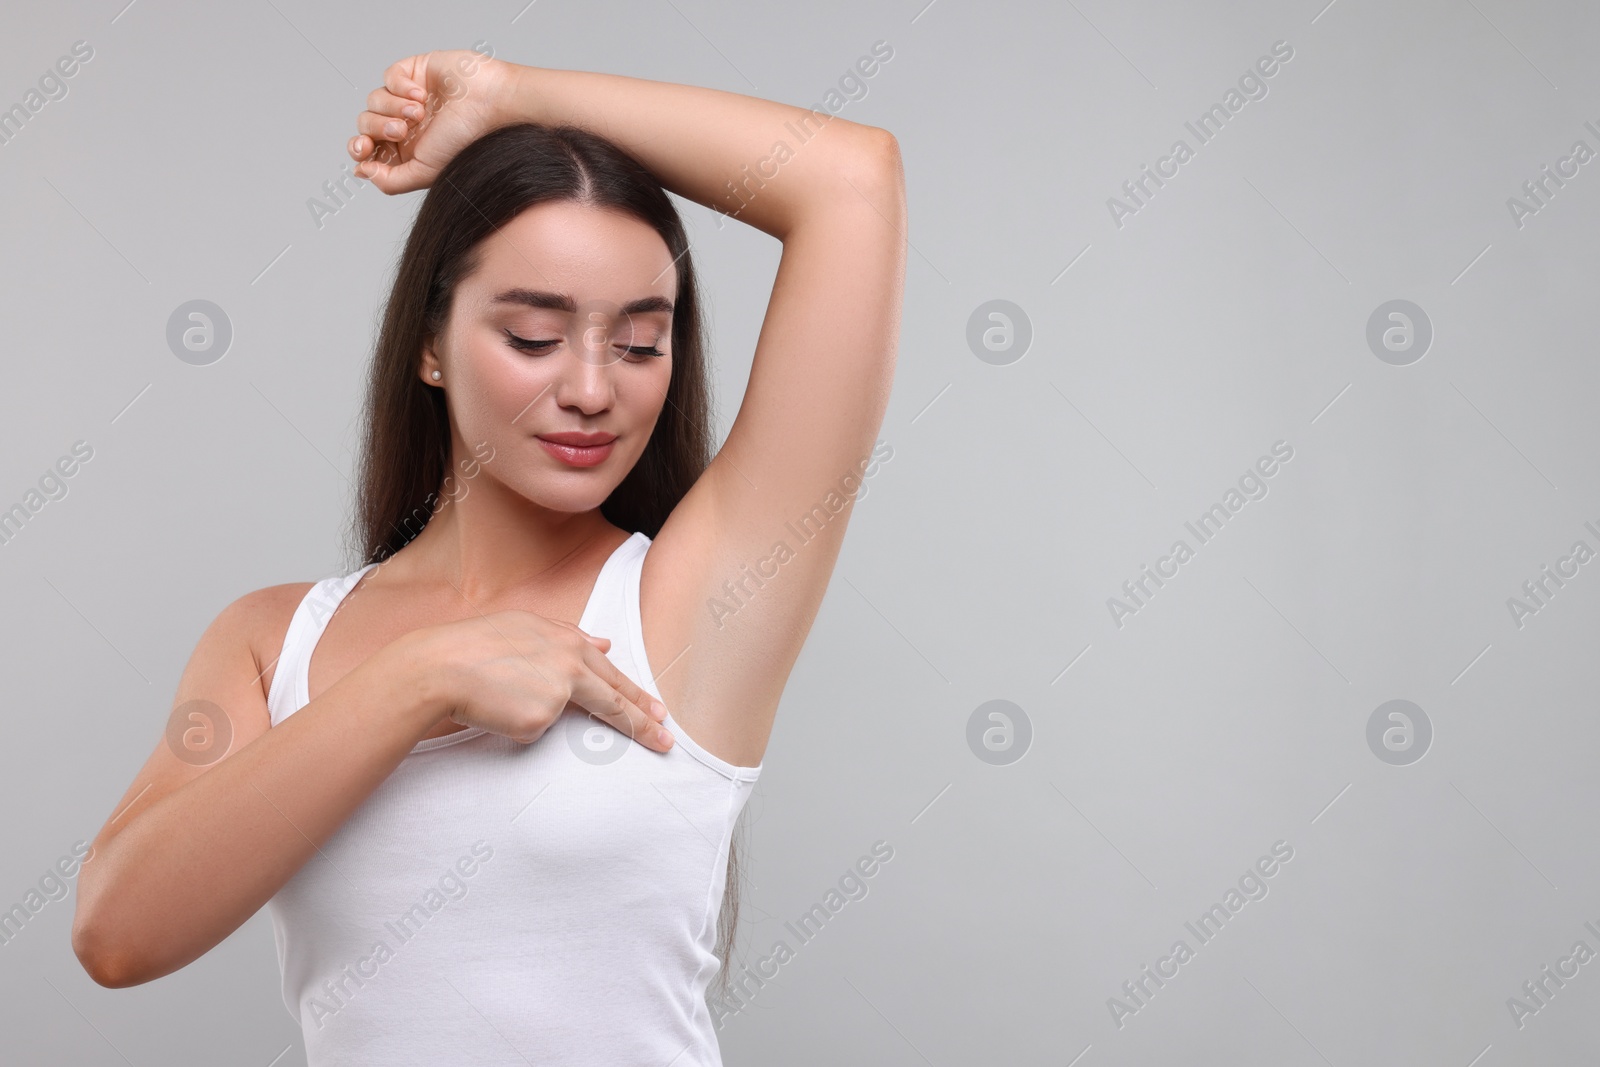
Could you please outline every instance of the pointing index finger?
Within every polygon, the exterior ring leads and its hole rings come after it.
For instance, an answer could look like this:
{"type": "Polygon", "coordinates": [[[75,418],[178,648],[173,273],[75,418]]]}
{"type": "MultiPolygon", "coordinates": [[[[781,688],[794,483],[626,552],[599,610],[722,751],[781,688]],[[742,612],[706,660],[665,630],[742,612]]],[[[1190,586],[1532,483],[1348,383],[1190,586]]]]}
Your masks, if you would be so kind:
{"type": "Polygon", "coordinates": [[[664,722],[667,710],[663,703],[644,690],[613,664],[607,656],[597,648],[591,658],[591,669],[632,704],[642,710],[656,722],[664,722]]]}
{"type": "MultiPolygon", "coordinates": [[[[637,728],[644,730],[644,735],[655,740],[646,743],[664,752],[675,742],[672,732],[664,724],[669,714],[663,703],[635,683],[598,650],[591,646],[584,649],[586,662],[598,683],[604,686],[606,695],[613,701],[618,698],[626,702],[626,715],[637,715],[639,720],[637,728]]],[[[640,741],[641,735],[629,733],[640,741]]]]}

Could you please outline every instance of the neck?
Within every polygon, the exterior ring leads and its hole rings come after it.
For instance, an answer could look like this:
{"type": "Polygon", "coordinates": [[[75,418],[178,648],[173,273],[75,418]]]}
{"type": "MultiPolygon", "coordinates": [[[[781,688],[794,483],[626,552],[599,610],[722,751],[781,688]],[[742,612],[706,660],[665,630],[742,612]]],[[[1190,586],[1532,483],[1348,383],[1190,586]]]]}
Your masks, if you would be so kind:
{"type": "Polygon", "coordinates": [[[539,505],[491,478],[481,476],[468,483],[455,484],[455,498],[444,497],[422,531],[393,558],[396,563],[407,557],[400,578],[426,583],[448,583],[474,603],[495,602],[509,591],[559,582],[571,567],[582,567],[592,549],[613,543],[621,531],[602,516],[598,507],[582,512],[564,512],[539,505]]]}

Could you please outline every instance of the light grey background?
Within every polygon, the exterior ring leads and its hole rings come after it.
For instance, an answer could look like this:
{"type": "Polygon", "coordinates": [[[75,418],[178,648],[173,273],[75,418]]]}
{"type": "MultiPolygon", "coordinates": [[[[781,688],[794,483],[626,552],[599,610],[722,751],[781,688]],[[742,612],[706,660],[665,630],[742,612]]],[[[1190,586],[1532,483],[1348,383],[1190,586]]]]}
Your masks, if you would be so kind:
{"type": "MultiPolygon", "coordinates": [[[[881,437],[894,448],[860,500],[834,582],[786,693],[749,820],[743,959],[753,964],[880,839],[895,855],[720,1031],[729,1064],[1554,1064],[1599,1054],[1600,960],[1589,963],[1519,1028],[1506,1002],[1580,940],[1600,952],[1600,863],[1593,841],[1600,562],[1590,562],[1519,628],[1506,602],[1580,540],[1599,550],[1594,292],[1600,162],[1589,162],[1519,228],[1507,201],[1600,125],[1594,61],[1600,12],[1577,2],[990,3],[950,0],[766,7],[681,0],[619,4],[197,4],[112,0],[9,11],[0,41],[0,107],[10,107],[79,39],[95,55],[0,153],[0,304],[8,368],[0,408],[0,507],[10,507],[80,438],[95,455],[0,553],[7,733],[0,761],[0,907],[20,901],[49,866],[99,829],[162,731],[178,676],[202,629],[226,603],[255,587],[344,573],[356,415],[380,301],[420,194],[391,199],[368,186],[318,229],[306,203],[342,171],[356,113],[393,59],[484,40],[509,60],[681,81],[812,105],[879,39],[895,54],[839,114],[896,132],[906,161],[911,249],[898,377],[881,437]],[[201,368],[178,361],[164,342],[168,314],[192,298],[220,304],[236,332],[225,358],[201,368]],[[1367,719],[1389,699],[1415,701],[1435,731],[1421,761],[1391,766],[1368,748],[1367,719]],[[1032,346],[1006,366],[980,360],[966,343],[969,316],[991,299],[1014,301],[1032,323],[1032,346]],[[1423,359],[1396,367],[1367,346],[1368,316],[1395,298],[1421,306],[1435,334],[1423,359]],[[1022,707],[1033,731],[1024,759],[996,767],[968,748],[968,718],[996,698],[1022,707]],[[1208,545],[1184,530],[1281,439],[1294,454],[1208,545]],[[1185,930],[1279,840],[1295,854],[1206,945],[1185,930]],[[1294,54],[1207,145],[1185,129],[1281,40],[1294,54]],[[1120,628],[1106,602],[1181,537],[1196,555],[1120,628]],[[1196,154],[1120,228],[1106,203],[1181,137],[1196,154]],[[1120,1028],[1106,1003],[1182,937],[1195,955],[1120,1028]]],[[[0,953],[0,1044],[7,1064],[303,1063],[297,1027],[281,1006],[271,928],[264,912],[180,973],[127,991],[96,987],[70,954],[71,897],[51,903],[0,953]]],[[[737,408],[780,247],[770,238],[681,200],[711,297],[721,433],[737,408]]]]}

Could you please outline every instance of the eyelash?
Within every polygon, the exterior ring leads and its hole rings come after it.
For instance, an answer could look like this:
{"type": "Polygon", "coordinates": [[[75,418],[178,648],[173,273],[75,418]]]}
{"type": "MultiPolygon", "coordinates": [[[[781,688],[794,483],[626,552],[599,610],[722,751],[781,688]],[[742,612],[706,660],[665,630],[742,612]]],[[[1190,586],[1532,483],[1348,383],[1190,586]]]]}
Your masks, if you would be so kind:
{"type": "MultiPolygon", "coordinates": [[[[512,347],[522,351],[541,353],[559,342],[554,340],[548,341],[539,341],[522,338],[508,330],[503,330],[507,338],[507,343],[512,347]]],[[[666,354],[653,346],[628,346],[627,351],[632,354],[645,357],[660,357],[666,354]]]]}

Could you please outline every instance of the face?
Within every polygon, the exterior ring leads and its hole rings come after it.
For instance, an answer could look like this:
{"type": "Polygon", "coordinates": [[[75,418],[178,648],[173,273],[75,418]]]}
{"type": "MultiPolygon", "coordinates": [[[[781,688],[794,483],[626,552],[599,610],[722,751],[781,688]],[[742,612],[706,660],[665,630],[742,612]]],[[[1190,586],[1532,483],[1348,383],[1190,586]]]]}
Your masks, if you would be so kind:
{"type": "Polygon", "coordinates": [[[646,223],[614,211],[562,201],[536,204],[483,241],[478,268],[457,286],[446,327],[425,347],[419,373],[427,386],[444,389],[457,461],[485,458],[482,472],[543,506],[574,513],[598,507],[640,458],[661,412],[671,374],[672,308],[676,293],[676,270],[664,239],[646,223]]]}

